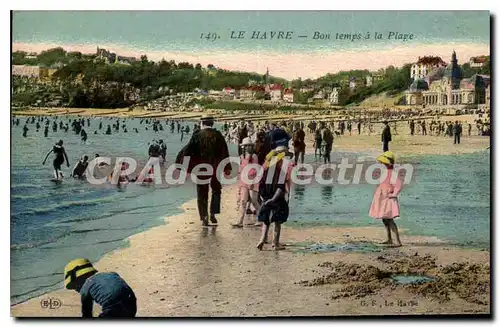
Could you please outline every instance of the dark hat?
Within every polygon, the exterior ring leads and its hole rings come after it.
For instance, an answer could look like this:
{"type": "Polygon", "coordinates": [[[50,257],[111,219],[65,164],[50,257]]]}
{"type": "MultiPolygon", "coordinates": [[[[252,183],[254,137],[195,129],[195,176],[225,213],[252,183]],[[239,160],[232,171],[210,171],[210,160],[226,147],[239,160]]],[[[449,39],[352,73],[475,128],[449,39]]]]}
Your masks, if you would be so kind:
{"type": "Polygon", "coordinates": [[[386,120],[383,121],[384,124],[388,124],[388,121],[386,120]]]}
{"type": "Polygon", "coordinates": [[[271,132],[270,136],[271,140],[271,148],[274,149],[280,146],[284,146],[288,148],[288,144],[290,140],[290,137],[286,131],[280,128],[271,132]]]}

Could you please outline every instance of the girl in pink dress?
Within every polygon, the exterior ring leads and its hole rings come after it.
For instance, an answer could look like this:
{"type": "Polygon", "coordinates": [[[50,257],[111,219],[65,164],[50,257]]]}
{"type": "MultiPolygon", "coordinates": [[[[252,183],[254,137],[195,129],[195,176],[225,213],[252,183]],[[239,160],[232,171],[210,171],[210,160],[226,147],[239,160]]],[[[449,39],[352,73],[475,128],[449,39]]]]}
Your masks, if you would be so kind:
{"type": "MultiPolygon", "coordinates": [[[[257,212],[260,210],[258,188],[258,183],[251,184],[247,182],[252,182],[256,177],[258,172],[256,168],[247,169],[245,173],[247,181],[243,180],[242,170],[249,164],[258,165],[258,158],[254,151],[254,144],[249,137],[243,139],[241,146],[242,148],[242,154],[240,158],[239,178],[238,195],[238,204],[240,208],[240,216],[238,222],[232,224],[233,227],[242,228],[244,220],[251,203],[257,212]]],[[[261,226],[258,222],[254,225],[261,226]]]]}
{"type": "Polygon", "coordinates": [[[394,171],[395,156],[391,151],[387,151],[375,159],[387,168],[387,175],[385,179],[381,181],[374,194],[369,213],[370,217],[382,220],[386,229],[387,235],[387,240],[381,244],[388,244],[397,247],[401,246],[401,243],[397,226],[394,220],[400,216],[400,212],[399,203],[397,198],[402,188],[403,183],[397,171],[394,171]],[[391,230],[396,239],[396,243],[393,243],[391,235],[391,230]]]}

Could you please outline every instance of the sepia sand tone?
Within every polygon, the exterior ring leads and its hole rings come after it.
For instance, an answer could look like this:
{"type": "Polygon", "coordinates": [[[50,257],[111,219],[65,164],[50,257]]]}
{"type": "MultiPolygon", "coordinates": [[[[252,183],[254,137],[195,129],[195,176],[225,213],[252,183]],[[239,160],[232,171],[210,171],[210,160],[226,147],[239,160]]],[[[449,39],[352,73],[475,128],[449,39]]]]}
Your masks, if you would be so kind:
{"type": "MultiPolygon", "coordinates": [[[[386,248],[379,244],[380,252],[363,253],[342,251],[326,253],[298,252],[298,242],[331,243],[340,244],[362,242],[373,245],[385,239],[385,227],[337,228],[326,227],[301,229],[284,226],[281,240],[287,248],[282,251],[271,251],[271,245],[266,245],[263,252],[255,249],[261,231],[253,226],[234,230],[229,224],[236,219],[236,207],[235,190],[233,186],[223,188],[223,202],[218,227],[202,228],[198,217],[195,199],[183,205],[184,213],[168,218],[166,224],[129,237],[129,247],[108,254],[95,264],[99,271],[116,271],[130,284],[138,298],[138,317],[171,317],[192,316],[216,317],[239,316],[300,316],[430,314],[489,313],[489,273],[490,251],[485,249],[464,249],[448,246],[444,241],[430,237],[408,236],[402,231],[403,248],[386,248]],[[378,273],[378,267],[384,272],[397,266],[397,273],[416,272],[437,276],[439,282],[430,286],[404,287],[395,285],[378,273]]],[[[11,307],[11,315],[17,317],[76,317],[80,315],[80,297],[75,291],[59,290],[11,307]],[[62,306],[56,309],[41,309],[41,301],[49,298],[61,300],[62,306]]],[[[100,311],[95,305],[95,314],[100,311]]]]}

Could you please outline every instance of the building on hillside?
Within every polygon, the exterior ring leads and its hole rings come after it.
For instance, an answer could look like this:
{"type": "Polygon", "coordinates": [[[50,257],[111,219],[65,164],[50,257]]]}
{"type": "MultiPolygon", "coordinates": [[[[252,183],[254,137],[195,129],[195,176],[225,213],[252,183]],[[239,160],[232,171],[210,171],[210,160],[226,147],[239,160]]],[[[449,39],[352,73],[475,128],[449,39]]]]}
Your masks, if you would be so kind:
{"type": "Polygon", "coordinates": [[[384,75],[384,74],[379,73],[375,73],[371,75],[373,80],[373,83],[377,83],[383,80],[385,76],[384,75]]]}
{"type": "Polygon", "coordinates": [[[268,89],[269,89],[270,100],[276,102],[278,102],[282,100],[283,95],[282,90],[282,86],[278,84],[271,84],[268,89]]]}
{"type": "Polygon", "coordinates": [[[383,80],[384,76],[383,74],[378,73],[374,72],[376,73],[371,73],[365,77],[365,81],[364,82],[365,86],[369,87],[376,83],[377,83],[383,80]]]}
{"type": "Polygon", "coordinates": [[[484,104],[486,101],[486,90],[490,83],[490,77],[487,75],[480,75],[476,74],[469,78],[463,79],[461,70],[455,52],[453,52],[450,63],[446,68],[440,67],[435,68],[425,79],[417,79],[413,81],[406,93],[406,105],[437,105],[441,106],[446,105],[461,105],[484,104]]]}
{"type": "Polygon", "coordinates": [[[336,87],[332,91],[329,95],[329,103],[332,105],[338,105],[339,103],[339,93],[340,89],[336,87]]]}
{"type": "Polygon", "coordinates": [[[366,78],[366,86],[368,87],[372,86],[373,82],[373,77],[371,75],[367,75],[366,78]]]}
{"type": "Polygon", "coordinates": [[[362,86],[364,83],[363,79],[358,78],[354,77],[350,77],[349,80],[349,87],[352,92],[355,88],[362,86]]]}
{"type": "Polygon", "coordinates": [[[222,95],[224,96],[228,96],[233,97],[235,94],[235,89],[230,87],[225,87],[222,91],[222,95]]]}
{"type": "Polygon", "coordinates": [[[249,100],[253,99],[253,93],[251,88],[249,87],[245,87],[241,89],[240,90],[240,98],[245,100],[249,100]]]}
{"type": "Polygon", "coordinates": [[[314,92],[314,88],[311,86],[308,86],[300,88],[300,90],[298,90],[302,93],[305,93],[314,92]]]}
{"type": "Polygon", "coordinates": [[[116,61],[115,63],[123,64],[128,65],[132,64],[132,63],[137,61],[138,60],[134,57],[118,56],[116,57],[116,61]]]}
{"type": "Polygon", "coordinates": [[[25,77],[32,78],[39,78],[40,74],[40,67],[38,66],[17,65],[12,65],[12,75],[15,76],[25,77]]]}
{"type": "Polygon", "coordinates": [[[117,58],[116,54],[101,48],[97,47],[96,55],[96,59],[104,60],[107,63],[115,63],[117,58]]]}
{"type": "Polygon", "coordinates": [[[208,92],[204,90],[199,88],[195,88],[194,92],[193,92],[195,96],[201,97],[208,96],[208,92]]]}
{"type": "Polygon", "coordinates": [[[285,102],[292,103],[294,102],[294,97],[293,90],[290,88],[285,88],[283,94],[283,99],[285,102]]]}
{"type": "Polygon", "coordinates": [[[334,87],[332,86],[327,86],[329,85],[325,86],[322,89],[324,94],[326,95],[330,94],[333,91],[334,87]]]}
{"type": "Polygon", "coordinates": [[[51,65],[51,68],[55,69],[59,69],[63,67],[64,67],[64,63],[60,61],[57,62],[51,65]]]}
{"type": "Polygon", "coordinates": [[[264,99],[265,97],[265,87],[261,85],[255,85],[251,87],[252,91],[252,98],[255,99],[264,99]]]}
{"type": "Polygon", "coordinates": [[[325,94],[323,90],[319,90],[318,92],[314,94],[312,98],[314,102],[316,100],[321,100],[325,99],[325,94]]]}
{"type": "Polygon", "coordinates": [[[44,80],[48,80],[57,70],[56,68],[40,67],[39,68],[39,78],[44,80]]]}
{"type": "Polygon", "coordinates": [[[209,90],[208,94],[211,96],[222,96],[223,94],[223,92],[221,91],[213,90],[209,90]]]}
{"type": "Polygon", "coordinates": [[[418,61],[411,66],[410,76],[413,80],[425,78],[429,73],[436,68],[445,67],[446,63],[438,56],[425,56],[423,57],[419,57],[418,61]]]}
{"type": "Polygon", "coordinates": [[[349,87],[351,91],[355,89],[357,85],[356,83],[356,79],[354,78],[350,78],[349,81],[349,87]]]}
{"type": "Polygon", "coordinates": [[[471,68],[479,68],[484,66],[489,60],[489,56],[480,56],[476,57],[471,57],[469,63],[471,68]]]}
{"type": "Polygon", "coordinates": [[[258,85],[254,85],[252,86],[248,86],[241,89],[239,90],[240,94],[239,95],[240,99],[249,100],[263,99],[265,94],[265,88],[262,86],[258,85]]]}
{"type": "Polygon", "coordinates": [[[27,59],[36,59],[37,57],[37,53],[35,52],[31,52],[29,53],[24,57],[27,59]]]}

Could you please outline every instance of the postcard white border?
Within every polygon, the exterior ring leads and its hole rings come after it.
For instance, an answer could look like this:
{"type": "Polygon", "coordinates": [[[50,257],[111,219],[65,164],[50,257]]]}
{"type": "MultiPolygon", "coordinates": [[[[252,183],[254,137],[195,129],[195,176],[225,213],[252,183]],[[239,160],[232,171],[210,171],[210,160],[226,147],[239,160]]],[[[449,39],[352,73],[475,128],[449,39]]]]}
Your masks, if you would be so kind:
{"type": "MultiPolygon", "coordinates": [[[[123,0],[109,0],[105,1],[89,0],[82,2],[64,2],[53,0],[36,1],[32,0],[1,1],[1,30],[2,44],[10,46],[10,10],[77,10],[218,10],[488,10],[498,14],[499,1],[477,0],[407,1],[383,0],[347,1],[277,1],[261,0],[245,1],[199,0],[165,1],[143,0],[139,1],[123,0]]],[[[3,174],[3,182],[0,188],[1,194],[1,201],[0,208],[5,214],[2,220],[0,252],[2,256],[2,262],[10,264],[10,184],[6,182],[10,169],[10,160],[6,160],[10,152],[10,87],[5,86],[1,89],[2,113],[0,133],[0,143],[3,160],[0,160],[0,170],[3,174]]],[[[10,317],[10,295],[4,292],[0,298],[1,322],[9,325],[14,323],[14,319],[10,317]]],[[[0,53],[3,63],[0,68],[5,79],[10,78],[10,49],[0,53]]],[[[321,322],[310,319],[316,324],[328,326],[360,325],[368,322],[366,320],[354,321],[337,321],[321,322]]],[[[424,323],[429,326],[454,325],[462,321],[445,322],[441,321],[404,321],[404,324],[420,324],[424,323]]],[[[256,321],[252,323],[263,327],[267,325],[300,324],[307,323],[304,321],[256,321]]],[[[10,270],[4,269],[0,271],[3,290],[10,289],[10,270]]],[[[371,325],[401,324],[401,321],[369,321],[371,325]]],[[[170,325],[190,325],[196,322],[164,322],[170,325]]],[[[41,321],[35,324],[51,326],[55,321],[41,321]]],[[[499,119],[495,118],[493,131],[497,131],[500,126],[499,119]]],[[[498,84],[493,82],[495,99],[498,94],[498,84]]],[[[64,325],[74,325],[77,321],[60,321],[64,325]]],[[[500,203],[500,193],[495,193],[495,203],[500,203]]],[[[499,235],[499,225],[498,221],[495,225],[495,235],[499,235]]],[[[498,298],[492,311],[498,313],[498,298]]],[[[145,325],[152,321],[141,321],[134,324],[145,325]]],[[[498,37],[498,20],[495,27],[495,33],[498,37]]],[[[498,175],[499,162],[495,162],[495,167],[498,175]]],[[[215,326],[220,322],[204,322],[215,326]]],[[[83,325],[93,325],[97,322],[87,322],[83,325]]],[[[492,80],[497,81],[496,69],[492,80]]],[[[497,291],[499,282],[498,277],[495,284],[497,291]]],[[[224,323],[233,324],[237,321],[228,321],[224,323]]],[[[495,250],[495,259],[498,259],[498,254],[495,250]]],[[[499,57],[495,54],[495,63],[499,57]]],[[[496,268],[496,277],[500,274],[496,268]]],[[[495,43],[491,43],[492,50],[495,43]]],[[[97,323],[98,326],[106,323],[97,323]]],[[[492,103],[492,109],[496,108],[492,103]]]]}

